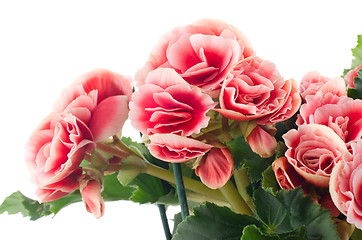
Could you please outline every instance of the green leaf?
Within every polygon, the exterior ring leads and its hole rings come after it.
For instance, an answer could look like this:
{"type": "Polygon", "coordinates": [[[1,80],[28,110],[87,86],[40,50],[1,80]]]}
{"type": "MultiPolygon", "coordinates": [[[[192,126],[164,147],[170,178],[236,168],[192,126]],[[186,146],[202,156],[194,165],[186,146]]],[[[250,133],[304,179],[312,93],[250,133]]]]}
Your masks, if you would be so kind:
{"type": "Polygon", "coordinates": [[[44,203],[49,206],[50,211],[55,214],[56,214],[62,209],[74,203],[82,201],[82,198],[79,191],[75,191],[57,200],[50,202],[44,203]]]}
{"type": "Polygon", "coordinates": [[[362,34],[360,35],[358,35],[357,42],[357,46],[353,49],[352,50],[352,54],[354,57],[354,59],[352,61],[352,66],[350,67],[354,68],[360,65],[362,65],[362,34]]]}
{"type": "Polygon", "coordinates": [[[275,233],[284,233],[289,231],[294,230],[290,225],[289,214],[283,203],[278,200],[275,196],[266,191],[261,189],[257,189],[254,193],[254,202],[256,213],[259,219],[268,227],[270,232],[275,233]]]}
{"type": "Polygon", "coordinates": [[[171,188],[170,185],[163,181],[155,177],[145,174],[141,174],[131,182],[128,186],[132,186],[138,190],[134,191],[132,197],[129,199],[140,204],[149,203],[154,203],[158,201],[161,197],[166,195],[170,192],[171,188]]]}
{"type": "MultiPolygon", "coordinates": [[[[127,187],[130,187],[134,189],[129,199],[133,201],[141,204],[150,203],[154,203],[158,201],[162,197],[166,195],[173,189],[171,185],[165,181],[155,177],[143,173],[139,173],[133,174],[131,181],[126,179],[122,176],[122,169],[117,177],[119,181],[123,183],[127,183],[127,187]]],[[[135,142],[130,138],[123,137],[122,142],[129,147],[137,148],[147,160],[149,162],[163,168],[168,169],[169,165],[165,162],[155,158],[149,153],[149,151],[145,145],[140,143],[135,142]]]]}
{"type": "Polygon", "coordinates": [[[349,88],[347,94],[350,97],[354,99],[362,99],[362,70],[361,68],[358,72],[358,77],[356,77],[354,78],[354,82],[355,88],[349,88]]]}
{"type": "Polygon", "coordinates": [[[122,137],[122,141],[125,145],[129,147],[132,146],[138,149],[147,160],[148,161],[151,163],[161,167],[164,168],[168,169],[169,165],[167,162],[159,160],[151,155],[148,149],[144,144],[136,142],[134,142],[131,138],[127,137],[122,137]]]}
{"type": "Polygon", "coordinates": [[[258,181],[262,179],[262,173],[270,166],[274,159],[273,157],[269,158],[262,158],[251,150],[250,145],[246,142],[244,137],[240,135],[240,137],[232,139],[228,144],[229,147],[234,160],[234,168],[239,169],[243,164],[248,170],[248,174],[252,182],[258,181]]]}
{"type": "Polygon", "coordinates": [[[175,240],[222,240],[226,239],[231,240],[240,240],[244,226],[251,224],[261,227],[262,225],[259,221],[249,216],[237,214],[233,212],[228,208],[224,207],[220,207],[214,204],[206,202],[207,203],[195,208],[194,209],[194,215],[189,216],[182,222],[178,226],[176,233],[172,239],[175,240]]]}
{"type": "Polygon", "coordinates": [[[172,233],[173,235],[177,233],[176,232],[178,226],[182,221],[182,216],[180,211],[179,213],[175,214],[173,220],[174,224],[172,233]]]}
{"type": "Polygon", "coordinates": [[[280,234],[278,235],[265,233],[259,228],[254,225],[250,225],[246,227],[245,227],[243,231],[243,234],[241,240],[251,240],[249,239],[256,240],[306,240],[305,232],[305,228],[303,227],[300,228],[295,231],[285,234],[280,234]]]}
{"type": "Polygon", "coordinates": [[[332,220],[331,221],[330,211],[322,208],[318,205],[313,203],[313,201],[305,197],[303,192],[300,188],[287,191],[283,190],[279,191],[275,196],[272,194],[260,188],[254,191],[254,203],[257,217],[266,225],[268,229],[266,232],[270,234],[285,234],[296,230],[302,227],[306,227],[306,233],[307,239],[327,239],[329,240],[340,239],[336,231],[336,227],[332,220]]]}
{"type": "Polygon", "coordinates": [[[361,65],[362,65],[362,34],[357,36],[357,43],[356,47],[351,50],[352,51],[352,55],[354,58],[352,59],[351,68],[349,69],[345,69],[342,76],[344,77],[349,71],[361,65]]]}
{"type": "Polygon", "coordinates": [[[0,206],[0,214],[5,213],[3,212],[8,212],[8,214],[15,214],[20,213],[25,217],[30,217],[30,220],[36,220],[44,216],[50,215],[51,213],[48,206],[46,204],[42,204],[35,200],[29,198],[25,196],[19,191],[17,191],[12,194],[6,198],[2,204],[0,206]]]}
{"type": "Polygon", "coordinates": [[[132,196],[134,191],[136,191],[136,188],[131,186],[125,186],[121,185],[117,178],[117,173],[115,173],[111,175],[106,175],[104,178],[104,188],[102,194],[103,199],[106,201],[129,200],[132,196]]]}

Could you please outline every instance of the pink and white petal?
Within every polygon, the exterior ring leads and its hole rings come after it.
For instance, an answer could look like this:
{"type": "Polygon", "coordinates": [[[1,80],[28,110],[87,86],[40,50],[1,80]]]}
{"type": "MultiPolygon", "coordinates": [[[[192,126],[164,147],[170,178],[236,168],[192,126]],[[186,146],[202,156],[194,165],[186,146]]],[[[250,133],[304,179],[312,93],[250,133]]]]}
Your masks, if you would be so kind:
{"type": "Polygon", "coordinates": [[[128,97],[124,95],[119,95],[115,96],[109,97],[105,99],[97,106],[92,115],[92,119],[89,125],[89,127],[93,135],[95,142],[100,142],[115,134],[121,130],[125,121],[127,120],[128,116],[128,97]]]}
{"type": "Polygon", "coordinates": [[[195,170],[196,175],[198,175],[203,183],[208,187],[212,189],[217,189],[225,185],[230,178],[233,172],[234,168],[233,166],[234,164],[233,158],[228,150],[223,148],[216,148],[211,150],[203,160],[200,165],[197,166],[195,170]]]}
{"type": "Polygon", "coordinates": [[[58,182],[52,184],[48,184],[44,186],[39,187],[36,191],[36,194],[38,198],[39,198],[41,202],[47,202],[56,200],[65,196],[74,191],[79,187],[79,183],[78,179],[80,171],[75,171],[74,174],[71,174],[67,177],[58,182]]]}
{"type": "Polygon", "coordinates": [[[228,65],[234,65],[238,60],[240,58],[241,52],[240,46],[238,44],[235,40],[222,38],[215,36],[205,35],[199,34],[195,34],[190,37],[190,41],[193,49],[198,55],[200,59],[207,63],[211,66],[218,67],[220,72],[224,71],[228,65]],[[199,50],[207,51],[204,56],[202,53],[205,53],[199,50]],[[202,58],[205,57],[205,59],[202,58]]]}
{"type": "Polygon", "coordinates": [[[324,93],[328,93],[328,92],[338,96],[345,96],[347,95],[347,91],[344,79],[339,77],[335,78],[333,78],[328,81],[323,85],[322,84],[321,88],[318,90],[324,93]]]}
{"type": "Polygon", "coordinates": [[[78,84],[82,85],[86,93],[90,92],[97,89],[98,91],[98,103],[99,103],[106,98],[117,95],[126,95],[130,101],[132,93],[132,88],[131,81],[130,77],[126,77],[114,72],[112,72],[106,69],[95,69],[83,75],[76,80],[74,84],[78,84]]]}
{"type": "Polygon", "coordinates": [[[154,70],[147,75],[145,82],[147,84],[153,84],[158,86],[163,89],[165,89],[171,86],[178,84],[187,84],[187,83],[174,69],[168,68],[159,68],[155,70],[154,70]]]}
{"type": "Polygon", "coordinates": [[[58,113],[63,112],[70,103],[80,96],[88,94],[84,91],[84,88],[80,85],[74,84],[69,87],[63,90],[60,97],[55,103],[53,107],[53,111],[58,113]]]}
{"type": "Polygon", "coordinates": [[[344,161],[339,161],[335,166],[332,171],[330,178],[329,187],[329,191],[333,202],[340,212],[344,214],[344,215],[348,215],[347,214],[348,209],[344,203],[349,200],[349,201],[352,199],[346,199],[342,193],[341,195],[340,187],[340,183],[338,179],[338,176],[342,173],[345,163],[344,161]]]}
{"type": "Polygon", "coordinates": [[[194,139],[172,134],[156,134],[148,137],[152,141],[148,146],[151,154],[156,157],[162,160],[169,162],[185,162],[189,160],[203,155],[210,150],[214,146],[199,141],[194,139]]]}
{"type": "Polygon", "coordinates": [[[186,70],[200,62],[202,61],[194,50],[192,45],[190,41],[190,38],[191,34],[186,34],[181,36],[178,40],[167,48],[167,52],[166,53],[168,61],[171,65],[173,68],[181,70],[181,72],[185,72],[186,70]]]}

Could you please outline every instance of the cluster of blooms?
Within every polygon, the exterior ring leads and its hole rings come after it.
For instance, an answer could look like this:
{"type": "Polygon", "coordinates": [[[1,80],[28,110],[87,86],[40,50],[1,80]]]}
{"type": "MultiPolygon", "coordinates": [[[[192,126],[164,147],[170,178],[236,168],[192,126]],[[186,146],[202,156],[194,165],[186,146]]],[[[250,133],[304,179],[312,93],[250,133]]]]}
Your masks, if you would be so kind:
{"type": "Polygon", "coordinates": [[[98,218],[104,214],[104,203],[102,197],[103,177],[112,161],[97,152],[98,146],[111,137],[120,134],[125,121],[129,118],[133,127],[142,133],[144,142],[153,156],[164,161],[174,163],[188,162],[205,185],[212,189],[222,188],[234,173],[234,160],[226,143],[235,137],[243,136],[252,150],[264,159],[275,155],[277,145],[275,124],[289,119],[299,111],[296,123],[298,127],[287,132],[283,137],[287,149],[284,155],[273,162],[273,168],[277,181],[282,188],[289,189],[301,186],[304,192],[312,197],[314,201],[331,210],[332,216],[338,216],[341,212],[347,216],[347,221],[362,229],[362,199],[360,195],[362,160],[362,100],[348,98],[346,84],[351,88],[361,66],[352,70],[343,78],[329,78],[321,76],[316,72],[310,72],[302,79],[299,87],[293,79],[284,80],[273,63],[257,56],[248,40],[238,29],[219,20],[205,19],[186,26],[177,27],[163,36],[151,53],[147,63],[136,73],[134,81],[138,89],[133,93],[131,79],[104,69],[98,69],[86,74],[65,90],[55,105],[53,111],[32,134],[26,147],[26,160],[37,188],[37,195],[42,202],[53,201],[79,189],[87,209],[98,218]]]}
{"type": "Polygon", "coordinates": [[[146,65],[137,72],[135,80],[140,89],[133,94],[133,98],[130,104],[130,118],[134,128],[142,132],[149,140],[148,147],[151,153],[159,159],[170,162],[184,162],[197,158],[194,164],[195,172],[204,184],[213,189],[222,187],[230,178],[233,172],[234,162],[229,151],[220,135],[225,134],[229,129],[224,127],[222,133],[210,134],[218,128],[210,123],[221,123],[223,117],[227,122],[234,120],[253,150],[263,157],[269,157],[274,154],[277,143],[273,135],[276,130],[272,125],[290,118],[298,110],[301,102],[296,83],[293,79],[285,81],[281,76],[272,62],[258,58],[246,37],[234,27],[219,21],[206,19],[187,26],[178,27],[163,37],[161,42],[154,48],[146,65]],[[212,109],[214,114],[209,113],[212,109]]]}
{"type": "Polygon", "coordinates": [[[362,65],[346,73],[345,78],[330,78],[322,76],[317,72],[310,72],[303,77],[300,84],[300,92],[303,100],[297,120],[298,129],[293,129],[283,135],[287,150],[284,157],[279,158],[272,164],[277,180],[282,188],[289,189],[301,186],[303,191],[323,206],[331,210],[332,216],[338,216],[341,212],[347,216],[347,222],[353,224],[362,229],[362,200],[359,193],[362,181],[360,170],[362,166],[362,100],[347,97],[347,88],[354,88],[354,78],[358,76],[358,71],[362,65]]]}

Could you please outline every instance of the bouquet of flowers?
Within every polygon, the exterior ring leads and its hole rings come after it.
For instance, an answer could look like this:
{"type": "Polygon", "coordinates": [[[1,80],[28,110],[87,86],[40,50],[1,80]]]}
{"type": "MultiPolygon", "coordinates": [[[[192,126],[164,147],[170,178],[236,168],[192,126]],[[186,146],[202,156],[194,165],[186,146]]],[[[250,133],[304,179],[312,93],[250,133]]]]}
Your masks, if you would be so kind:
{"type": "Polygon", "coordinates": [[[70,204],[83,201],[88,212],[99,218],[103,216],[107,201],[129,200],[141,204],[156,204],[159,208],[166,239],[182,240],[205,239],[362,239],[362,112],[362,35],[358,35],[358,44],[352,51],[354,58],[350,69],[346,69],[341,77],[328,78],[314,71],[306,74],[298,85],[294,79],[285,80],[272,62],[258,57],[250,42],[242,32],[233,26],[216,19],[204,19],[188,25],[177,27],[162,37],[151,53],[147,62],[141,67],[133,79],[105,69],[95,69],[78,78],[72,85],[65,89],[54,105],[53,110],[37,127],[27,142],[25,160],[36,188],[37,200],[30,199],[18,191],[6,198],[0,207],[0,213],[21,213],[32,220],[56,213],[70,204]],[[142,142],[122,136],[122,129],[127,119],[140,134],[142,142]],[[181,212],[173,217],[174,229],[170,231],[166,211],[168,205],[180,205],[181,212]]]}

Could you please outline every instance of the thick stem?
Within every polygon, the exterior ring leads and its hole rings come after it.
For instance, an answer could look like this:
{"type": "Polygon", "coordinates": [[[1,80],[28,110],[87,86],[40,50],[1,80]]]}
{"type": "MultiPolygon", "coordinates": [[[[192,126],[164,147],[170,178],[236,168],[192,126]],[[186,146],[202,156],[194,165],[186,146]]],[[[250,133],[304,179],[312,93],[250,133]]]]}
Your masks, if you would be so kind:
{"type": "Polygon", "coordinates": [[[107,145],[102,143],[97,143],[97,144],[96,148],[101,151],[112,154],[114,156],[118,157],[122,159],[124,159],[131,155],[131,154],[107,145]]]}
{"type": "Polygon", "coordinates": [[[125,145],[119,137],[115,135],[114,137],[113,135],[113,139],[115,146],[116,146],[122,151],[130,154],[131,155],[135,154],[134,153],[130,148],[129,150],[129,147],[125,145]]]}
{"type": "MultiPolygon", "coordinates": [[[[199,194],[199,195],[204,196],[209,199],[213,199],[220,202],[224,204],[226,203],[224,196],[217,190],[210,189],[200,182],[190,178],[183,176],[184,185],[186,189],[199,194]]],[[[147,161],[142,159],[141,161],[144,161],[145,167],[144,165],[143,172],[145,173],[161,179],[171,183],[176,184],[175,178],[174,174],[170,171],[152,164],[147,161]]],[[[97,149],[121,158],[123,159],[129,156],[129,154],[121,150],[101,143],[97,143],[97,149]]],[[[120,170],[124,164],[131,165],[135,163],[129,162],[127,163],[123,163],[123,165],[109,165],[106,171],[111,172],[115,172],[120,170]]],[[[140,165],[136,162],[135,167],[137,167],[140,165]]]]}
{"type": "Polygon", "coordinates": [[[253,213],[248,206],[244,200],[239,194],[233,183],[229,180],[223,187],[219,188],[220,192],[221,192],[230,204],[232,208],[236,213],[250,215],[248,216],[253,216],[253,213]]]}
{"type": "Polygon", "coordinates": [[[230,204],[225,201],[223,201],[213,198],[197,193],[196,193],[192,191],[186,191],[187,199],[192,202],[199,203],[201,204],[207,202],[211,202],[218,205],[219,206],[225,206],[230,208],[231,207],[230,204]]]}
{"type": "Polygon", "coordinates": [[[180,206],[181,208],[181,213],[183,221],[189,214],[189,211],[187,201],[185,190],[185,188],[182,176],[182,172],[180,163],[172,163],[173,171],[175,176],[176,188],[180,206]]]}
{"type": "Polygon", "coordinates": [[[234,178],[236,185],[238,191],[241,196],[245,201],[251,210],[254,210],[254,206],[250,197],[246,190],[246,187],[250,184],[250,180],[247,174],[247,169],[243,167],[241,167],[241,168],[235,171],[234,172],[234,178]]]}
{"type": "MultiPolygon", "coordinates": [[[[192,191],[209,197],[217,200],[225,202],[225,198],[223,196],[218,190],[214,190],[207,187],[200,182],[187,177],[183,176],[183,180],[184,182],[185,188],[192,191]]],[[[170,171],[165,169],[146,162],[146,167],[144,171],[147,174],[151,175],[169,182],[175,184],[175,179],[173,173],[170,171]]]]}

